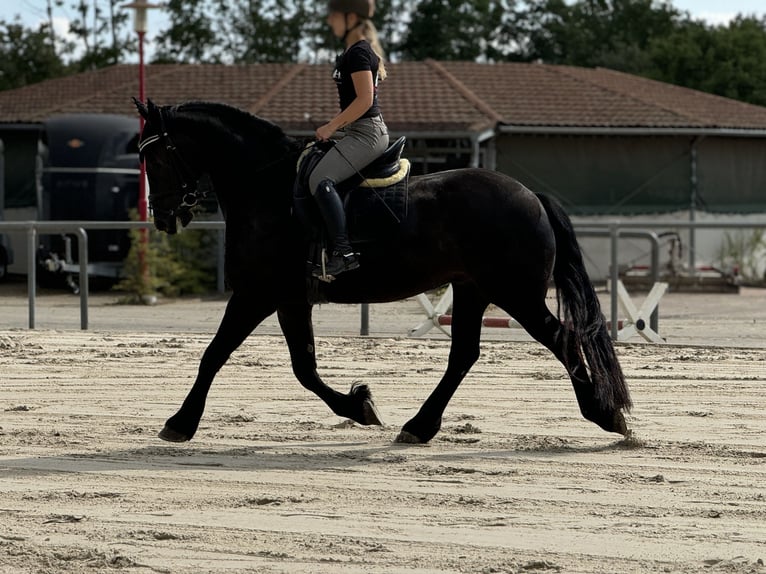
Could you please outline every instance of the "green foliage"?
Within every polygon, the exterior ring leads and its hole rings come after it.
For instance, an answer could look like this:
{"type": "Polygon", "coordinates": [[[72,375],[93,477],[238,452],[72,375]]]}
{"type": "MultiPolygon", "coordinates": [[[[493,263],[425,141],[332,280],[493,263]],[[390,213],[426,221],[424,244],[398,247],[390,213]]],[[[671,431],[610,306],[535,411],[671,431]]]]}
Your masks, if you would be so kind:
{"type": "Polygon", "coordinates": [[[325,18],[326,2],[315,0],[253,0],[234,2],[227,0],[170,0],[166,6],[170,21],[170,27],[158,36],[158,50],[154,61],[161,62],[183,61],[189,63],[223,63],[244,64],[264,62],[291,62],[310,59],[309,55],[332,46],[333,42],[326,31],[325,18]]]}
{"type": "Polygon", "coordinates": [[[752,18],[738,17],[726,26],[708,27],[699,22],[683,22],[667,36],[655,38],[648,49],[651,65],[646,74],[662,81],[673,83],[699,90],[760,105],[766,105],[766,19],[760,20],[752,18]]]}
{"type": "Polygon", "coordinates": [[[71,66],[76,72],[100,68],[122,62],[125,54],[135,49],[136,40],[132,29],[129,25],[131,16],[129,11],[121,9],[123,0],[77,0],[71,4],[70,8],[76,16],[70,23],[70,33],[74,36],[75,40],[65,45],[65,52],[71,56],[71,66]],[[79,49],[81,55],[74,57],[79,49]]]}
{"type": "Polygon", "coordinates": [[[219,63],[221,54],[217,52],[217,37],[213,17],[207,10],[207,0],[169,0],[166,5],[166,9],[171,25],[156,38],[157,50],[154,61],[160,63],[182,62],[187,63],[219,63]]]}
{"type": "Polygon", "coordinates": [[[131,242],[131,247],[123,265],[123,278],[113,289],[127,293],[122,301],[126,303],[141,303],[145,301],[145,297],[159,293],[175,297],[178,293],[173,286],[174,282],[182,273],[181,267],[172,255],[167,238],[155,232],[140,230],[131,230],[130,234],[131,242]],[[142,243],[145,236],[147,243],[142,243]],[[142,271],[146,267],[146,274],[142,271]]]}
{"type": "Polygon", "coordinates": [[[766,105],[766,18],[761,20],[739,16],[725,26],[713,26],[690,18],[688,14],[675,9],[670,3],[653,0],[580,0],[570,4],[560,0],[530,0],[520,22],[522,60],[589,67],[606,67],[760,105],[766,105]]]}
{"type": "Polygon", "coordinates": [[[749,232],[726,233],[723,244],[720,249],[718,258],[722,266],[730,268],[737,268],[741,279],[748,284],[766,284],[766,232],[762,229],[749,232]]]}
{"type": "Polygon", "coordinates": [[[502,58],[503,53],[501,37],[508,29],[508,18],[512,13],[514,2],[491,0],[466,1],[462,0],[421,0],[412,16],[404,39],[400,47],[402,56],[407,59],[419,60],[429,58],[440,60],[490,60],[502,58]]]}
{"type": "Polygon", "coordinates": [[[130,13],[121,7],[123,0],[73,0],[69,7],[75,17],[71,20],[69,32],[72,39],[57,36],[52,28],[54,9],[65,10],[64,0],[49,2],[49,22],[42,24],[36,29],[24,27],[19,20],[12,22],[0,20],[0,90],[19,87],[55,77],[103,67],[123,62],[136,48],[136,40],[129,25],[130,13]]]}
{"type": "Polygon", "coordinates": [[[113,289],[127,293],[122,302],[131,303],[144,303],[146,296],[159,294],[169,297],[204,293],[212,291],[216,285],[216,272],[217,232],[202,230],[184,231],[172,237],[162,232],[154,231],[130,230],[131,247],[123,265],[123,278],[113,289]],[[146,241],[144,249],[147,273],[143,273],[141,262],[142,239],[145,235],[146,241]]]}
{"type": "MultiPolygon", "coordinates": [[[[522,61],[590,67],[605,67],[766,106],[766,18],[739,16],[726,25],[714,26],[694,19],[664,0],[378,0],[375,19],[383,46],[392,61],[432,58],[439,60],[522,61]]],[[[155,36],[155,62],[180,63],[330,62],[340,47],[325,23],[327,0],[168,0],[164,8],[169,24],[155,36]]],[[[130,26],[130,11],[120,7],[125,0],[49,0],[49,18],[62,12],[70,16],[73,40],[66,42],[53,34],[50,22],[33,31],[16,22],[0,22],[0,90],[15,87],[65,74],[124,62],[135,54],[136,42],[130,26]]]]}
{"type": "Polygon", "coordinates": [[[0,90],[10,89],[20,87],[47,79],[62,76],[65,72],[65,65],[56,53],[51,42],[50,30],[47,24],[41,25],[37,30],[26,28],[18,22],[8,22],[0,19],[0,90]]]}
{"type": "Polygon", "coordinates": [[[551,63],[591,67],[602,66],[637,74],[649,64],[647,50],[653,39],[665,37],[674,30],[682,19],[679,11],[664,3],[658,3],[652,0],[582,0],[569,4],[561,0],[531,0],[522,18],[523,23],[522,30],[526,38],[524,46],[526,59],[551,63]]]}

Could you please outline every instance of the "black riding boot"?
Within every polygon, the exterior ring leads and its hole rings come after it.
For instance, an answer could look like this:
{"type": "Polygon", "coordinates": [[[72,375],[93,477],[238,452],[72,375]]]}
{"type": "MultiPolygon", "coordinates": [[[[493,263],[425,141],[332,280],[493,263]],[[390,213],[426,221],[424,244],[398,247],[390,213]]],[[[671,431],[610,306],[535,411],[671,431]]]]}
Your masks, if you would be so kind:
{"type": "MultiPolygon", "coordinates": [[[[357,254],[353,252],[347,235],[345,215],[341,200],[331,180],[323,180],[319,185],[314,196],[325,224],[328,234],[333,245],[332,252],[325,265],[324,274],[334,277],[341,273],[358,268],[359,263],[357,254]]],[[[321,267],[313,271],[313,275],[317,277],[324,276],[321,267]]]]}

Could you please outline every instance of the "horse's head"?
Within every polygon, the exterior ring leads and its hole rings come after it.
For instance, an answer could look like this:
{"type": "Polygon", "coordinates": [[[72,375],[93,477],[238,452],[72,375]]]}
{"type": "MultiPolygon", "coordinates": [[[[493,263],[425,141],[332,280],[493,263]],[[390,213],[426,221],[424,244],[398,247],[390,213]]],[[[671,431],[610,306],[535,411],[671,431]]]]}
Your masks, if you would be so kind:
{"type": "Polygon", "coordinates": [[[192,209],[211,191],[210,177],[200,166],[202,160],[192,138],[179,131],[175,131],[174,114],[173,108],[165,106],[159,108],[150,100],[145,104],[134,98],[134,102],[145,123],[138,146],[141,161],[145,162],[150,191],[149,200],[156,228],[174,235],[178,229],[178,221],[184,227],[193,219],[192,209]]]}

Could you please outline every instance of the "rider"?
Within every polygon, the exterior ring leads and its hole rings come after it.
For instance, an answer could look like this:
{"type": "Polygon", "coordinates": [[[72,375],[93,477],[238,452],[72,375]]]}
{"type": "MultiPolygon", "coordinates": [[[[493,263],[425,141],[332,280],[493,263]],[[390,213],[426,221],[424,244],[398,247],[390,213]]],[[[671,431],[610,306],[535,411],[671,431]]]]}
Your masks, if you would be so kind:
{"type": "MultiPolygon", "coordinates": [[[[340,112],[332,120],[316,129],[316,138],[321,141],[329,140],[337,130],[344,129],[345,135],[334,147],[330,149],[312,171],[309,180],[310,189],[318,205],[333,246],[332,253],[325,267],[326,274],[334,276],[359,267],[358,255],[353,252],[348,238],[342,202],[336,190],[336,184],[352,176],[382,154],[388,144],[388,131],[381,115],[377,95],[377,83],[386,77],[383,55],[374,25],[370,20],[375,10],[375,0],[329,0],[327,21],[335,36],[344,41],[345,51],[337,57],[333,75],[339,94],[340,112]]],[[[322,269],[316,269],[313,275],[322,276],[322,269]]]]}

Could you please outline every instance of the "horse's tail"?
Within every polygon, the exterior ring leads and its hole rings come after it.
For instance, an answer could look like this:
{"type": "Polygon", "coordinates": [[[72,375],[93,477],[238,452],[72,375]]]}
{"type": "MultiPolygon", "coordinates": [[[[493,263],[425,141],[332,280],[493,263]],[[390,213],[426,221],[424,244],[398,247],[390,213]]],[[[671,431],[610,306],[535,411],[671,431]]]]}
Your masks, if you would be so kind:
{"type": "Polygon", "coordinates": [[[541,194],[536,194],[544,208],[555,235],[556,255],[553,276],[557,291],[559,307],[564,313],[563,321],[568,328],[563,331],[575,339],[575,346],[589,368],[592,381],[596,388],[596,396],[601,404],[615,410],[623,408],[628,411],[632,405],[626,382],[612,343],[596,292],[587,274],[582,255],[571,221],[561,205],[551,197],[541,194]]]}

